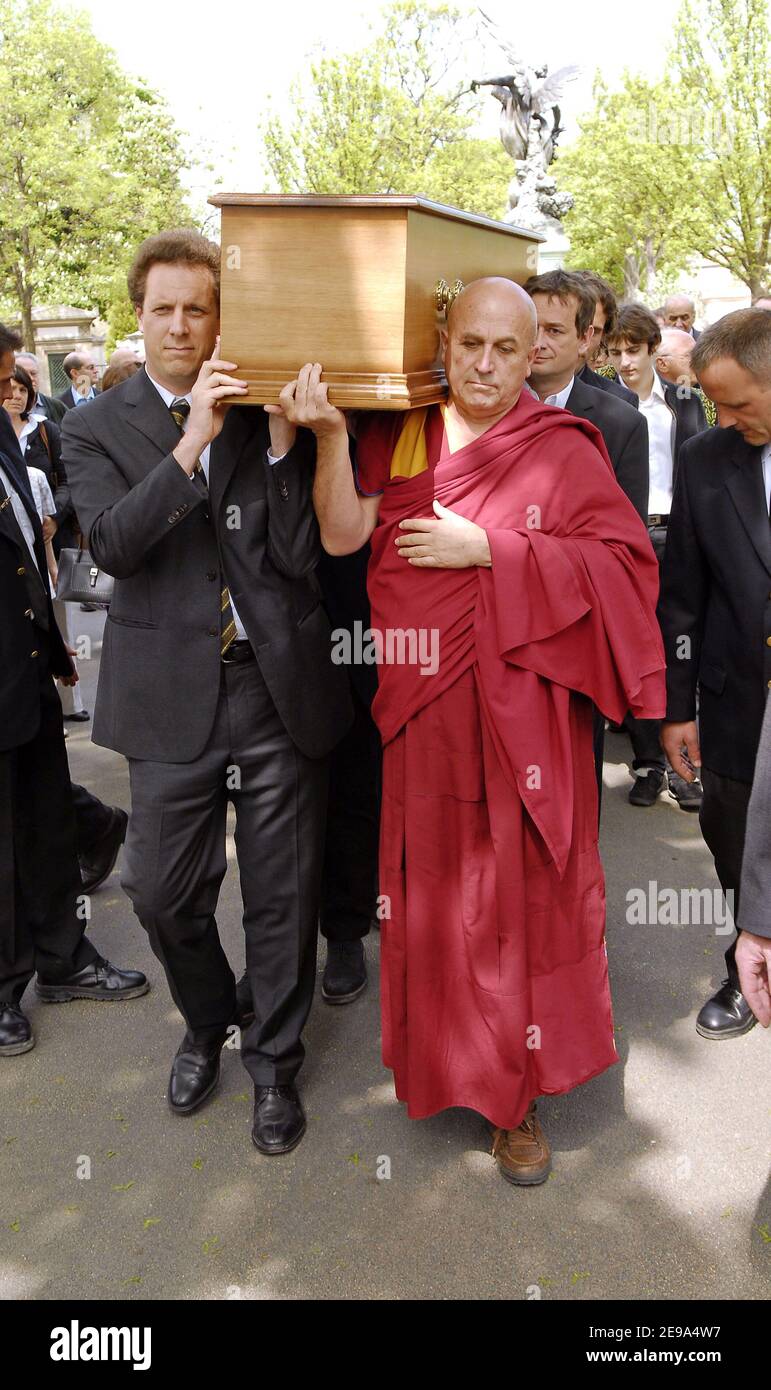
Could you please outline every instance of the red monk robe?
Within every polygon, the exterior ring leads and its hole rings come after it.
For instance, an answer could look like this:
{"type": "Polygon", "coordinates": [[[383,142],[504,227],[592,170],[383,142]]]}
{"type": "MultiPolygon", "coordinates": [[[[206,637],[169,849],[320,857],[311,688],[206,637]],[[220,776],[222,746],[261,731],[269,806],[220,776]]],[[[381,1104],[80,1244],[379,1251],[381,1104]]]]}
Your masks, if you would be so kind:
{"type": "Polygon", "coordinates": [[[641,719],[664,715],[664,654],[655,615],[659,569],[644,526],[616,482],[601,435],[592,424],[537,401],[525,390],[511,411],[478,439],[449,455],[439,406],[425,413],[423,473],[390,478],[390,461],[399,428],[416,429],[402,417],[364,416],[359,429],[356,484],[364,495],[383,491],[368,574],[373,629],[438,629],[438,673],[422,674],[419,664],[381,665],[373,711],[384,745],[379,891],[390,899],[391,918],[381,923],[383,1055],[411,1117],[421,1118],[451,1106],[471,1107],[505,1130],[519,1126],[533,1097],[565,1092],[617,1061],[607,974],[604,879],[597,844],[597,796],[592,747],[592,701],[616,723],[630,710],[641,719]],[[433,498],[487,530],[493,566],[462,569],[414,568],[394,545],[401,519],[432,516],[433,498]]]}

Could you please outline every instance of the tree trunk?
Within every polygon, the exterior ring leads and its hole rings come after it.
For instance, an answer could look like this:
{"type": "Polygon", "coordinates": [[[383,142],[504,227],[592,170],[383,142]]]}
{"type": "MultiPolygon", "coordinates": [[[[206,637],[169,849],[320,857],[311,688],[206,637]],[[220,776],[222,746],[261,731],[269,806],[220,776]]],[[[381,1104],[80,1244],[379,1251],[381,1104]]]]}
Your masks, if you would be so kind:
{"type": "Polygon", "coordinates": [[[625,299],[634,301],[639,297],[640,266],[638,258],[630,253],[626,253],[624,260],[624,295],[625,299]]]}

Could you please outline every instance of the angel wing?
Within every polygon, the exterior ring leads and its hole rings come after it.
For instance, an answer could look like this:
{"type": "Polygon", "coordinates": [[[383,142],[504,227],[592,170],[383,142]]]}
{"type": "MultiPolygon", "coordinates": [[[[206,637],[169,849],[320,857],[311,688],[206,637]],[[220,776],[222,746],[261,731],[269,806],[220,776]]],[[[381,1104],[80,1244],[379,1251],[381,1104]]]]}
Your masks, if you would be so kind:
{"type": "Polygon", "coordinates": [[[543,78],[534,89],[532,97],[534,109],[538,111],[545,111],[558,104],[567,85],[576,79],[581,70],[579,66],[573,65],[568,65],[543,78]]]}

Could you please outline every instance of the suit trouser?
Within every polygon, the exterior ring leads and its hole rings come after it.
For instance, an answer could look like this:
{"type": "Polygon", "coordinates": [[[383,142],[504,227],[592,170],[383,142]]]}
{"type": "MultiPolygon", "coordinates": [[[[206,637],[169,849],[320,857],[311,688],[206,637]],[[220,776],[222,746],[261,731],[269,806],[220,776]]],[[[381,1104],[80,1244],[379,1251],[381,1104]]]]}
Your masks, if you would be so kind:
{"type": "MultiPolygon", "coordinates": [[[[623,726],[629,734],[634,756],[632,767],[636,769],[646,767],[654,768],[664,772],[667,764],[660,742],[661,720],[644,720],[634,718],[631,714],[627,714],[623,726]]],[[[660,573],[666,542],[666,527],[649,527],[649,534],[659,565],[660,573]]]]}
{"type": "Polygon", "coordinates": [[[112,825],[112,810],[81,785],[72,783],[71,788],[75,816],[77,853],[85,856],[112,825]]]}
{"type": "MultiPolygon", "coordinates": [[[[220,942],[214,913],[226,866],[226,812],[229,799],[236,812],[235,840],[243,904],[246,962],[255,1018],[242,1035],[242,1059],[256,1086],[291,1083],[305,1057],[301,1034],[312,1002],[315,979],[318,905],[327,789],[327,759],[310,760],[295,747],[277,713],[256,661],[222,665],[220,694],[212,732],[203,753],[189,764],[129,760],[132,808],[124,854],[122,883],[167,975],[170,990],[194,1041],[212,1041],[232,1023],[236,1004],[234,976],[220,942]]],[[[180,718],[188,695],[180,691],[180,718]]]]}
{"type": "Polygon", "coordinates": [[[62,980],[82,969],[98,956],[96,950],[84,936],[85,918],[79,915],[77,899],[82,890],[75,840],[75,821],[59,699],[48,665],[48,639],[45,633],[35,628],[40,678],[40,726],[33,740],[0,754],[0,999],[18,1004],[35,970],[48,981],[62,980]]]}
{"type": "MultiPolygon", "coordinates": [[[[713,856],[716,872],[724,892],[731,890],[733,897],[732,913],[736,922],[739,915],[739,895],[748,806],[752,788],[750,784],[721,776],[702,766],[701,773],[703,796],[700,811],[700,826],[705,841],[713,856]]],[[[738,973],[735,962],[737,935],[725,953],[729,979],[734,988],[739,988],[738,973]]]]}
{"type": "Polygon", "coordinates": [[[376,910],[378,887],[378,849],[381,771],[381,739],[367,706],[352,687],[355,718],[351,728],[334,750],[331,757],[320,923],[323,936],[334,942],[355,941],[367,935],[376,910]]]}

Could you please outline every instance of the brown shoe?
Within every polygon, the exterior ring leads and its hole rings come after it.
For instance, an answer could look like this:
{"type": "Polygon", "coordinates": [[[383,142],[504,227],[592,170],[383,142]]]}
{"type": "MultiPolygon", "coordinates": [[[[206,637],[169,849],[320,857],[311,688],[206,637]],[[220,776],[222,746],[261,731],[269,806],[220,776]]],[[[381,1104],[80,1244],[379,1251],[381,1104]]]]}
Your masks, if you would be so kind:
{"type": "Polygon", "coordinates": [[[551,1153],[549,1145],[536,1114],[536,1104],[534,1100],[530,1105],[524,1120],[518,1128],[510,1130],[495,1128],[493,1134],[492,1153],[503,1176],[515,1185],[538,1185],[546,1181],[551,1170],[551,1153]]]}

